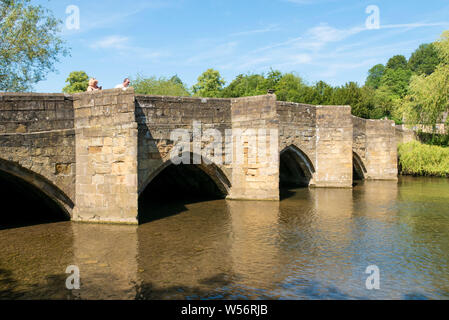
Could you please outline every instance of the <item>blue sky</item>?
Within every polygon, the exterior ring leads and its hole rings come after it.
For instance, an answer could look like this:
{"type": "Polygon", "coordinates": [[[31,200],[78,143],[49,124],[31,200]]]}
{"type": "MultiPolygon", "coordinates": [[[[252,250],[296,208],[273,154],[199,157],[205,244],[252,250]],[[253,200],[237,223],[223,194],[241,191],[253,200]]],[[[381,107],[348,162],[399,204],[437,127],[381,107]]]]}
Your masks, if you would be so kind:
{"type": "Polygon", "coordinates": [[[52,10],[54,14],[65,22],[67,5],[76,5],[80,11],[80,30],[68,30],[65,26],[62,35],[71,49],[71,56],[62,59],[56,66],[58,72],[49,74],[46,80],[36,84],[34,92],[60,92],[70,71],[84,70],[91,76],[98,79],[103,88],[113,87],[128,76],[132,77],[139,73],[146,76],[171,76],[176,74],[190,86],[195,83],[198,76],[208,68],[218,69],[228,84],[237,74],[267,72],[272,68],[287,72],[295,72],[309,83],[323,80],[333,85],[341,85],[350,81],[364,82],[369,68],[378,63],[385,63],[394,54],[402,54],[408,57],[420,44],[435,41],[444,30],[449,29],[449,2],[445,0],[424,1],[420,0],[369,1],[341,0],[170,0],[131,1],[103,0],[93,1],[77,0],[34,0],[52,10]],[[368,16],[366,9],[371,4],[380,8],[380,29],[373,30],[364,27],[368,16]]]}

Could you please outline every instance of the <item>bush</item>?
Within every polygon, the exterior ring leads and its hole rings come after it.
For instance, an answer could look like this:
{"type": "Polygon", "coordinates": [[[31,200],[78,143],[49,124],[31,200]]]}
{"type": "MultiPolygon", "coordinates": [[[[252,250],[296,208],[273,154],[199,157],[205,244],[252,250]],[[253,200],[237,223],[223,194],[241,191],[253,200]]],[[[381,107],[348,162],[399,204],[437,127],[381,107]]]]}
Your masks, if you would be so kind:
{"type": "Polygon", "coordinates": [[[426,145],[416,141],[415,141],[399,145],[398,153],[399,155],[399,163],[401,174],[408,175],[430,176],[445,177],[449,177],[449,148],[426,145]]]}
{"type": "Polygon", "coordinates": [[[432,133],[420,132],[417,133],[419,140],[420,141],[425,144],[447,147],[449,146],[449,134],[437,134],[433,135],[432,133]]]}
{"type": "Polygon", "coordinates": [[[176,75],[169,79],[164,77],[156,78],[155,76],[147,78],[141,75],[137,75],[135,79],[131,79],[131,82],[136,94],[151,95],[174,96],[190,96],[190,94],[183,83],[176,75]]]}

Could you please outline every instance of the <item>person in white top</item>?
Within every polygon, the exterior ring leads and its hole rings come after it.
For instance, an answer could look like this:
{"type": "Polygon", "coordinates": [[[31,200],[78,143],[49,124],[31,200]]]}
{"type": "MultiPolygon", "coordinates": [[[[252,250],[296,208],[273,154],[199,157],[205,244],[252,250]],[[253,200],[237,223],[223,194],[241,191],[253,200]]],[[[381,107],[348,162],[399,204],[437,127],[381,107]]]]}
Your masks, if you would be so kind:
{"type": "Polygon", "coordinates": [[[130,82],[129,78],[126,78],[123,82],[122,84],[117,84],[119,85],[115,86],[116,89],[120,89],[127,90],[127,89],[129,86],[130,82]]]}

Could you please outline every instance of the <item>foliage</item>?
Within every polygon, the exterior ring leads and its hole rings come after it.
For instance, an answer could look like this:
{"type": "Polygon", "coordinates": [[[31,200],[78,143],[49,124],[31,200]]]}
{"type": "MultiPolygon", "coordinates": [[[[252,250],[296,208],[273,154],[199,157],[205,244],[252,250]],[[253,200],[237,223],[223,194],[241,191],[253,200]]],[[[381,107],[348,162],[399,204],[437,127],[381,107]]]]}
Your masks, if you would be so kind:
{"type": "Polygon", "coordinates": [[[31,89],[32,85],[44,79],[46,74],[54,70],[54,64],[59,61],[60,54],[64,56],[68,53],[64,43],[59,36],[61,21],[57,20],[48,10],[39,5],[31,5],[29,0],[0,0],[0,91],[26,91],[31,89]]]}
{"type": "Polygon", "coordinates": [[[368,77],[367,77],[365,85],[374,89],[380,88],[379,87],[381,83],[381,80],[385,72],[386,67],[382,64],[378,64],[371,68],[368,72],[368,77]]]}
{"type": "Polygon", "coordinates": [[[274,86],[272,87],[275,91],[277,95],[278,100],[282,101],[303,102],[305,101],[302,99],[304,92],[306,86],[303,81],[300,77],[291,73],[286,74],[281,76],[274,81],[270,79],[267,81],[272,81],[274,86]]]}
{"type": "Polygon", "coordinates": [[[419,141],[420,141],[425,144],[434,145],[438,146],[449,147],[449,135],[445,134],[434,134],[426,132],[418,131],[417,134],[419,141]]]}
{"type": "Polygon", "coordinates": [[[83,71],[74,71],[69,74],[69,75],[66,81],[67,85],[61,90],[65,93],[69,93],[69,94],[81,92],[85,92],[86,91],[89,84],[89,76],[83,71]]]}
{"type": "Polygon", "coordinates": [[[409,84],[412,76],[412,72],[408,69],[403,68],[399,68],[393,69],[387,68],[384,74],[381,79],[379,89],[383,90],[389,93],[392,98],[403,98],[407,93],[409,84]]]}
{"type": "Polygon", "coordinates": [[[261,95],[267,93],[267,81],[263,75],[253,74],[248,74],[246,75],[240,74],[226,87],[223,90],[221,96],[225,98],[232,98],[250,96],[261,95]]]}
{"type": "Polygon", "coordinates": [[[135,80],[131,80],[132,85],[134,89],[136,94],[154,95],[177,96],[190,96],[190,94],[183,82],[182,82],[178,76],[174,76],[169,79],[164,77],[157,78],[154,76],[147,78],[141,75],[137,75],[135,80]]]}
{"type": "Polygon", "coordinates": [[[422,75],[413,77],[410,86],[409,94],[405,100],[403,105],[405,114],[407,115],[407,122],[411,124],[419,124],[431,126],[434,132],[437,124],[442,122],[443,115],[449,108],[449,68],[444,65],[439,65],[435,71],[429,76],[422,75]]]}
{"type": "Polygon", "coordinates": [[[449,30],[445,31],[445,33],[444,31],[439,40],[434,43],[436,48],[437,48],[438,54],[441,60],[441,64],[448,65],[449,65],[449,30]]]}
{"type": "Polygon", "coordinates": [[[208,69],[202,74],[198,78],[198,82],[191,88],[195,96],[204,97],[220,97],[223,90],[223,87],[225,83],[220,74],[219,71],[212,69],[208,69]]]}
{"type": "Polygon", "coordinates": [[[408,62],[409,69],[413,72],[419,75],[428,75],[432,74],[435,70],[437,66],[441,61],[438,55],[438,52],[434,44],[430,43],[431,44],[424,44],[420,45],[418,49],[412,54],[408,62]]]}
{"type": "Polygon", "coordinates": [[[406,58],[402,55],[396,55],[389,59],[386,66],[387,69],[397,70],[398,69],[407,69],[408,67],[408,63],[406,58]]]}
{"type": "Polygon", "coordinates": [[[444,177],[449,177],[449,148],[447,148],[422,144],[416,141],[413,141],[408,143],[399,145],[399,163],[402,174],[411,175],[435,176],[444,177]]]}
{"type": "Polygon", "coordinates": [[[435,43],[439,55],[441,59],[441,63],[436,68],[434,72],[428,76],[424,75],[414,75],[411,81],[408,95],[404,100],[402,108],[408,123],[414,125],[419,124],[431,127],[434,134],[435,134],[437,124],[442,122],[444,114],[449,108],[449,32],[445,32],[439,41],[435,43]]]}

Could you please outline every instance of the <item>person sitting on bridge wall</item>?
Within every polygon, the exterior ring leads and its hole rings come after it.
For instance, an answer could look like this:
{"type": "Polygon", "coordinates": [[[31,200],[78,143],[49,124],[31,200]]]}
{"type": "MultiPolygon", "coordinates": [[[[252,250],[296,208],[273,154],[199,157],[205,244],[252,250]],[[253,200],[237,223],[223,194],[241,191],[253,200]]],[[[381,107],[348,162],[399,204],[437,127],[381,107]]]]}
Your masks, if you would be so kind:
{"type": "Polygon", "coordinates": [[[91,78],[89,81],[89,85],[87,89],[87,92],[96,91],[98,91],[102,90],[102,86],[98,87],[98,80],[94,78],[91,78]]]}
{"type": "Polygon", "coordinates": [[[128,86],[129,88],[130,82],[129,78],[125,78],[122,84],[117,84],[119,85],[115,86],[116,89],[120,89],[127,90],[128,86]]]}

